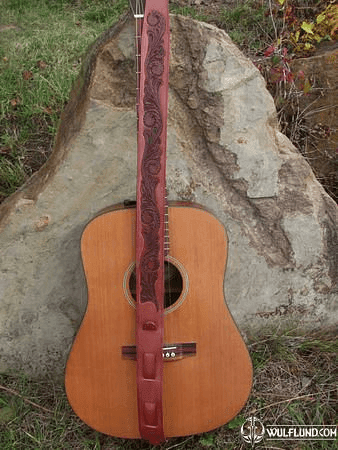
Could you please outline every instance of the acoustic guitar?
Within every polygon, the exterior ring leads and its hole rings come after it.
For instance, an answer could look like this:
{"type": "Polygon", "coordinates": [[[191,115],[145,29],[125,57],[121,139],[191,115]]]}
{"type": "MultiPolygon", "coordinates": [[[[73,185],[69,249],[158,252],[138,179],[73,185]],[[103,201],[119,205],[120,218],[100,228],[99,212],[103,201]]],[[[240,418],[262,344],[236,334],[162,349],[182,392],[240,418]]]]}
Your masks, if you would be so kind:
{"type": "Polygon", "coordinates": [[[137,0],[133,4],[136,23],[138,143],[137,200],[116,206],[100,214],[87,225],[82,235],[81,249],[88,290],[88,307],[68,358],[65,380],[68,399],[75,413],[92,428],[112,436],[124,438],[144,438],[157,445],[167,438],[201,433],[217,428],[232,419],[244,405],[249,395],[252,382],[252,366],[247,349],[224,301],[223,283],[227,257],[228,240],[224,227],[214,216],[198,205],[179,202],[167,204],[165,177],[169,61],[169,25],[168,0],[146,0],[145,7],[137,0]]]}

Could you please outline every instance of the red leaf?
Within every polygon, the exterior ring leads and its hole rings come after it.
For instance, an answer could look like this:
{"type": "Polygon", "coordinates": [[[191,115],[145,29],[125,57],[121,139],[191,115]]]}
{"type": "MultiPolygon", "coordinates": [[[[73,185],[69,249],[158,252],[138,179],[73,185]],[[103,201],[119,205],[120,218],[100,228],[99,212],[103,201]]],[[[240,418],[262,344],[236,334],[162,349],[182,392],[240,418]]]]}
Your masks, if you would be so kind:
{"type": "Polygon", "coordinates": [[[11,99],[10,102],[13,107],[14,108],[20,104],[21,102],[20,98],[18,97],[11,99]]]}
{"type": "Polygon", "coordinates": [[[275,47],[272,45],[264,52],[264,56],[267,57],[271,56],[274,52],[275,51],[275,47]]]}
{"type": "Polygon", "coordinates": [[[25,70],[22,75],[24,80],[28,80],[32,78],[33,77],[33,73],[30,71],[25,70]]]}
{"type": "Polygon", "coordinates": [[[293,82],[294,78],[294,76],[292,72],[288,71],[286,75],[286,81],[290,83],[293,82]]]}

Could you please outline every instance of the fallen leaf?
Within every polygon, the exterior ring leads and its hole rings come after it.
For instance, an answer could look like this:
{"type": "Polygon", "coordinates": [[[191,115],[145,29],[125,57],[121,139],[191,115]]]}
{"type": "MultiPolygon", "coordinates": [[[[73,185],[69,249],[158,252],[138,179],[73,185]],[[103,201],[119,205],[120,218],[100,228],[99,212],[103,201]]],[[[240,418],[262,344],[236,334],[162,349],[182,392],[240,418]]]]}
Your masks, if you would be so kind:
{"type": "Polygon", "coordinates": [[[294,39],[297,44],[300,35],[300,31],[299,30],[295,33],[294,38],[294,39]]]}
{"type": "Polygon", "coordinates": [[[314,27],[314,24],[313,23],[303,22],[301,26],[301,30],[302,28],[306,33],[313,34],[313,31],[312,31],[314,27]]]}
{"type": "Polygon", "coordinates": [[[311,86],[312,87],[310,82],[309,79],[306,79],[304,83],[303,90],[304,94],[309,94],[307,93],[311,90],[311,86]]]}
{"type": "Polygon", "coordinates": [[[292,83],[294,80],[294,74],[290,71],[286,71],[285,76],[285,81],[289,82],[287,83],[292,83]]]}
{"type": "Polygon", "coordinates": [[[43,110],[43,112],[47,113],[48,114],[52,114],[52,112],[53,112],[51,107],[49,105],[47,108],[46,106],[43,110]]]}
{"type": "Polygon", "coordinates": [[[319,14],[316,19],[317,24],[319,24],[325,20],[326,18],[326,16],[324,12],[320,14],[319,14]]]}
{"type": "Polygon", "coordinates": [[[20,100],[17,96],[17,98],[14,98],[10,100],[11,105],[14,107],[16,107],[19,103],[20,105],[20,100]]]}
{"type": "Polygon", "coordinates": [[[47,67],[47,63],[45,61],[41,60],[37,61],[37,64],[38,68],[43,69],[45,69],[47,67]]]}
{"type": "Polygon", "coordinates": [[[272,45],[264,52],[264,56],[267,57],[271,56],[274,53],[275,49],[274,45],[272,45]]]}
{"type": "Polygon", "coordinates": [[[33,77],[33,73],[30,71],[25,70],[22,75],[24,80],[28,80],[32,78],[33,77]]]}

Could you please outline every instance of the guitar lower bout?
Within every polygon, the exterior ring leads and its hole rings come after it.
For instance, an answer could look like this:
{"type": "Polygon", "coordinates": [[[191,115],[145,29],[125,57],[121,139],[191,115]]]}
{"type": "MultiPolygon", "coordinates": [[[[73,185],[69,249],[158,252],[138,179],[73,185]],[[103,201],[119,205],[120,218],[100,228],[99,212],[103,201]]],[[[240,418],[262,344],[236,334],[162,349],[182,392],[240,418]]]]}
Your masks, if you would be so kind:
{"type": "MultiPolygon", "coordinates": [[[[249,354],[224,300],[223,283],[227,257],[227,237],[223,225],[212,215],[201,208],[184,205],[169,206],[170,253],[166,261],[168,276],[174,283],[166,285],[167,299],[167,306],[164,321],[164,347],[170,350],[164,352],[165,358],[168,352],[168,363],[164,363],[163,384],[163,408],[164,432],[167,437],[181,436],[205,432],[218,427],[232,419],[244,405],[249,395],[252,381],[252,367],[249,354]],[[172,352],[169,347],[176,344],[185,345],[172,352]]],[[[109,211],[93,219],[87,226],[82,237],[81,248],[88,289],[88,303],[87,310],[67,362],[66,375],[66,389],[69,400],[74,410],[81,419],[96,430],[116,437],[139,438],[136,383],[136,358],[123,356],[123,347],[132,353],[135,345],[135,319],[133,274],[135,257],[135,208],[126,208],[109,211]]]]}

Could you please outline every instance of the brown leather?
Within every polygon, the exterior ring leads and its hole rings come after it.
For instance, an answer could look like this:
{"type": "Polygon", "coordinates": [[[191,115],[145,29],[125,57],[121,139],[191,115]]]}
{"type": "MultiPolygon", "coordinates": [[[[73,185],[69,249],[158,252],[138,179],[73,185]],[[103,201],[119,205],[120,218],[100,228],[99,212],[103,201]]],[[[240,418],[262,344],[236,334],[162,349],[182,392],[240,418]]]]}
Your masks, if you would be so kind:
{"type": "Polygon", "coordinates": [[[136,316],[137,380],[138,415],[140,435],[154,444],[164,441],[162,396],[163,386],[163,358],[162,353],[164,326],[163,322],[164,308],[164,268],[165,192],[165,175],[168,91],[169,53],[169,20],[167,0],[147,0],[142,32],[139,93],[138,156],[136,239],[136,297],[137,301],[136,316]]]}

